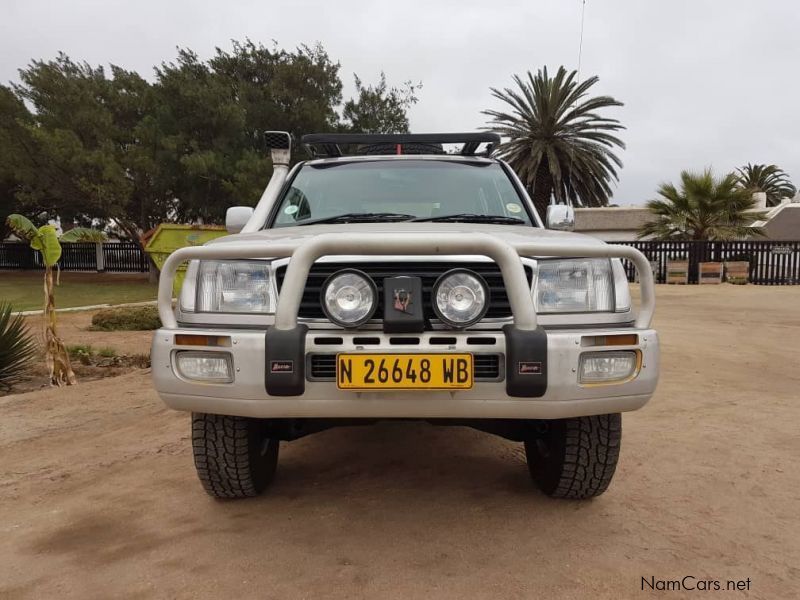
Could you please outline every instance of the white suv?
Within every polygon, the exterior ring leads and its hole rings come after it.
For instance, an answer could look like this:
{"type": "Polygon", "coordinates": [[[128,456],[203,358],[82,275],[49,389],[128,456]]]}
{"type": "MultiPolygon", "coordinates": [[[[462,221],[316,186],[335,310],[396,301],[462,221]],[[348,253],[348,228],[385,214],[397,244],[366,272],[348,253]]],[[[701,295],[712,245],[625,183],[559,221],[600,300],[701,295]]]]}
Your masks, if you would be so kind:
{"type": "Polygon", "coordinates": [[[155,333],[152,351],[153,382],[162,399],[172,408],[192,412],[193,449],[198,475],[208,493],[222,499],[260,494],[274,477],[280,443],[334,426],[374,422],[381,419],[422,419],[434,424],[470,426],[524,443],[532,478],[545,494],[565,498],[588,498],[604,492],[613,476],[620,448],[621,412],[642,408],[655,391],[658,375],[659,339],[650,324],[654,308],[654,287],[649,264],[638,250],[557,229],[572,229],[572,208],[551,205],[546,229],[522,185],[507,164],[491,156],[499,137],[488,133],[400,135],[317,134],[302,139],[312,158],[289,169],[290,135],[273,131],[266,134],[275,172],[256,208],[229,208],[226,225],[233,235],[173,252],[162,269],[158,304],[163,327],[155,333]],[[621,258],[632,262],[640,273],[641,302],[634,308],[621,258]],[[171,294],[176,268],[190,260],[176,309],[171,294]]]}

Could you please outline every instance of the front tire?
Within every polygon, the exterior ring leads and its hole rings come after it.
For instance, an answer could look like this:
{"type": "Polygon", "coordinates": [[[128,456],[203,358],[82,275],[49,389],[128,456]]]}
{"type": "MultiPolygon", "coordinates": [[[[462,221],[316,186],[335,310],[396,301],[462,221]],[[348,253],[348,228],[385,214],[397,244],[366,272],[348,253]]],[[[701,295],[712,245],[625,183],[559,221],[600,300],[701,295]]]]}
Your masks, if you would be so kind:
{"type": "Polygon", "coordinates": [[[621,439],[621,413],[610,414],[539,422],[529,433],[525,442],[525,451],[531,477],[544,494],[555,498],[585,499],[597,496],[606,491],[614,475],[619,456],[621,439]]]}
{"type": "Polygon", "coordinates": [[[205,490],[210,496],[220,499],[254,497],[260,495],[273,479],[277,465],[279,440],[268,437],[266,421],[250,418],[202,413],[192,413],[192,439],[194,459],[197,474],[205,490]]]}

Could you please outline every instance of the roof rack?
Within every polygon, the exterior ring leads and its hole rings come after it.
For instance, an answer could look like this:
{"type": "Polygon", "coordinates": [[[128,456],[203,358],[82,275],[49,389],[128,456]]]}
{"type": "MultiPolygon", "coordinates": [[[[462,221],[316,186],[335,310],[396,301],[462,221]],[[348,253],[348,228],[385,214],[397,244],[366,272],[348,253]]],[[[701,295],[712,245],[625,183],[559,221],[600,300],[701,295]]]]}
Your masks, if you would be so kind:
{"type": "Polygon", "coordinates": [[[490,155],[496,145],[500,143],[500,135],[483,131],[482,133],[444,133],[408,134],[307,134],[302,137],[301,141],[309,155],[314,158],[329,157],[339,157],[351,154],[444,154],[442,144],[460,144],[461,148],[458,154],[465,156],[490,155]],[[477,152],[483,143],[487,144],[483,152],[477,152]]]}

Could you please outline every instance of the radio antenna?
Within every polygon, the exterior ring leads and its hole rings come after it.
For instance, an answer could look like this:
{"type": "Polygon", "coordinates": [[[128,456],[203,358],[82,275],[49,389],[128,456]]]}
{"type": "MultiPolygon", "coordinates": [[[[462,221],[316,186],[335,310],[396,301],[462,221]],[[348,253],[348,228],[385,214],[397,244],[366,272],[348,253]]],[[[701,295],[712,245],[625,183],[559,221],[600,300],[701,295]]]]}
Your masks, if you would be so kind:
{"type": "Polygon", "coordinates": [[[586,4],[586,0],[582,0],[581,19],[580,35],[579,44],[578,60],[577,65],[577,77],[578,83],[580,80],[581,63],[582,55],[582,50],[584,31],[585,10],[586,4]]]}

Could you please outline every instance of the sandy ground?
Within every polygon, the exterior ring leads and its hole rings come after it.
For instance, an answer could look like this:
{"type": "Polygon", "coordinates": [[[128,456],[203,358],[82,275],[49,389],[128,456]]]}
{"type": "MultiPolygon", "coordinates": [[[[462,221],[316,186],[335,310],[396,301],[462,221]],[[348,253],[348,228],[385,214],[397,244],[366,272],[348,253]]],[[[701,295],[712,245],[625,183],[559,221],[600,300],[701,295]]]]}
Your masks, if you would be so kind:
{"type": "MultiPolygon", "coordinates": [[[[146,331],[124,331],[118,332],[88,331],[94,311],[80,311],[76,312],[60,312],[57,316],[58,334],[67,345],[90,345],[97,349],[104,348],[112,348],[120,354],[149,354],[152,337],[152,332],[146,331]]],[[[41,337],[43,318],[40,314],[26,317],[27,324],[33,332],[41,337]]]]}
{"type": "MultiPolygon", "coordinates": [[[[95,311],[59,312],[57,321],[59,335],[68,347],[80,345],[91,346],[95,352],[111,349],[116,356],[122,357],[122,364],[107,366],[86,365],[74,359],[70,362],[79,381],[85,382],[126,373],[135,368],[131,363],[141,366],[140,358],[149,356],[152,331],[124,331],[116,332],[90,331],[91,319],[95,311]]],[[[42,356],[27,372],[24,379],[16,384],[10,391],[0,387],[0,399],[11,393],[19,393],[43,390],[49,388],[49,375],[42,356]]],[[[25,318],[30,331],[35,336],[40,348],[45,344],[43,332],[44,320],[41,315],[32,315],[25,318]]]]}
{"type": "Polygon", "coordinates": [[[146,371],[69,388],[0,398],[0,598],[440,598],[578,598],[703,597],[703,593],[641,591],[641,578],[679,579],[687,575],[723,581],[750,579],[750,591],[720,592],[710,596],[779,599],[797,597],[800,574],[800,436],[799,429],[800,288],[726,287],[660,287],[657,320],[663,343],[662,381],[656,396],[644,410],[625,416],[621,463],[609,492],[592,502],[552,501],[531,488],[520,446],[473,430],[401,423],[329,431],[283,446],[277,481],[268,495],[251,501],[217,502],[205,496],[195,478],[190,453],[188,417],[165,409],[150,388],[146,371]]]}

